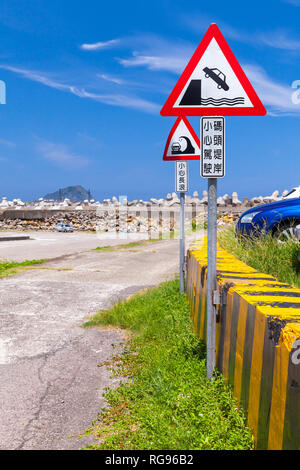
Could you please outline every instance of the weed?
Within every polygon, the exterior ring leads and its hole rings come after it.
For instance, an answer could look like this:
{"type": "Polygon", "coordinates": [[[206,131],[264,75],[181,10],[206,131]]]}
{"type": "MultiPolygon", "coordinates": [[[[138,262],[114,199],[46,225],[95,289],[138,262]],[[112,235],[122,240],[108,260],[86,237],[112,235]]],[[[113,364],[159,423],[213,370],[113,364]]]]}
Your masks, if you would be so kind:
{"type": "Polygon", "coordinates": [[[284,282],[300,287],[300,264],[298,257],[300,250],[299,243],[292,240],[285,243],[281,243],[274,237],[267,233],[260,237],[250,237],[242,236],[238,238],[235,235],[233,226],[223,231],[218,235],[218,241],[223,248],[234,255],[243,262],[259,271],[276,277],[279,281],[284,282]]]}
{"type": "Polygon", "coordinates": [[[24,267],[35,265],[38,265],[43,263],[47,260],[43,259],[39,259],[41,260],[25,260],[24,262],[20,262],[8,261],[2,260],[2,262],[0,262],[0,277],[3,277],[12,274],[14,274],[19,270],[24,267]]]}
{"type": "Polygon", "coordinates": [[[125,244],[120,244],[113,246],[99,246],[92,250],[93,251],[116,251],[122,249],[130,248],[143,245],[147,245],[146,244],[162,240],[162,238],[157,238],[159,239],[152,239],[136,241],[125,244]]]}
{"type": "Polygon", "coordinates": [[[179,293],[179,281],[175,280],[164,283],[158,287],[133,296],[127,301],[116,304],[112,309],[99,312],[84,325],[84,327],[110,324],[131,330],[132,336],[121,356],[115,358],[113,369],[114,374],[127,377],[126,381],[122,380],[118,388],[108,389],[105,395],[107,405],[87,432],[93,434],[97,442],[88,449],[139,450],[159,449],[164,450],[223,449],[253,449],[253,442],[251,433],[245,424],[245,418],[242,412],[238,410],[231,388],[227,387],[222,377],[216,373],[213,380],[206,379],[205,346],[192,331],[186,296],[179,293]]]}

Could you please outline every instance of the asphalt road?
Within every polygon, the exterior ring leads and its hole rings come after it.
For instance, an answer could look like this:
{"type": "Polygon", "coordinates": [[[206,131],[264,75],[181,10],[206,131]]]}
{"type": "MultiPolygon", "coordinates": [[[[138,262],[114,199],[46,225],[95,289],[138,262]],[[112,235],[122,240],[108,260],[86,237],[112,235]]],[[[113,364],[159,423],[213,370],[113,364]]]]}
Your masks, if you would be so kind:
{"type": "MultiPolygon", "coordinates": [[[[166,279],[173,278],[178,270],[178,240],[157,242],[129,249],[110,252],[89,250],[101,244],[92,234],[68,234],[38,233],[39,241],[7,242],[0,246],[0,255],[10,259],[55,258],[38,267],[4,279],[0,280],[0,374],[1,378],[0,395],[0,449],[80,449],[91,441],[90,437],[67,437],[76,436],[89,426],[103,406],[102,392],[106,386],[117,384],[116,379],[112,379],[106,367],[97,367],[98,364],[109,359],[125,341],[124,332],[114,329],[82,329],[81,325],[86,317],[143,288],[156,285],[166,279]]],[[[106,240],[102,245],[111,244],[106,240]]],[[[112,243],[121,243],[115,239],[112,243]]]]}
{"type": "Polygon", "coordinates": [[[23,261],[27,259],[36,259],[53,258],[86,250],[96,248],[97,246],[114,245],[125,243],[146,238],[147,234],[132,233],[127,236],[122,234],[114,236],[107,234],[101,234],[85,232],[62,233],[58,232],[45,232],[41,231],[29,232],[21,232],[11,231],[9,232],[1,232],[0,237],[18,236],[29,236],[30,240],[0,241],[0,258],[17,261],[23,261]]]}

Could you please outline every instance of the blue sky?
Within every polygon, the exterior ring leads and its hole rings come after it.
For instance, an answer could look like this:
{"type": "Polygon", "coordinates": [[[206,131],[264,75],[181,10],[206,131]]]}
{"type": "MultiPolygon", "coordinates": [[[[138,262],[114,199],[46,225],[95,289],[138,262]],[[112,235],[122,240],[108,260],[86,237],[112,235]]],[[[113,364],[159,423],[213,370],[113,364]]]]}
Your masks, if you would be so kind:
{"type": "MultiPolygon", "coordinates": [[[[127,194],[129,199],[161,197],[174,190],[174,162],[162,162],[164,146],[175,118],[159,116],[160,110],[211,22],[217,23],[268,111],[266,117],[234,117],[226,119],[227,154],[226,177],[219,182],[219,194],[238,192],[240,197],[271,194],[276,188],[281,191],[300,184],[299,131],[300,119],[300,93],[290,85],[300,78],[300,0],[284,0],[240,2],[232,1],[154,0],[150,2],[133,0],[108,2],[99,0],[0,0],[0,79],[6,83],[7,90],[6,105],[0,105],[0,162],[2,178],[0,196],[15,197],[31,200],[65,186],[82,184],[98,199],[127,194]]],[[[190,162],[190,193],[206,189],[207,182],[199,176],[199,162],[190,162]]],[[[188,118],[199,135],[199,118],[188,118]]]]}

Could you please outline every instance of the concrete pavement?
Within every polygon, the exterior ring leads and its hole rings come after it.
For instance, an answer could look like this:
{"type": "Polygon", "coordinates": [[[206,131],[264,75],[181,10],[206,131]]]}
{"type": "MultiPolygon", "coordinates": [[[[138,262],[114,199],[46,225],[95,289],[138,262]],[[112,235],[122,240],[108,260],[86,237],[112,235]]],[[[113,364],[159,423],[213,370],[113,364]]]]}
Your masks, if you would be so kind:
{"type": "Polygon", "coordinates": [[[113,236],[115,234],[105,234],[85,232],[77,232],[69,233],[37,231],[33,232],[13,231],[8,232],[0,232],[1,237],[12,237],[17,235],[22,236],[29,236],[30,240],[0,241],[0,259],[3,258],[20,262],[29,259],[37,259],[52,258],[83,251],[101,246],[109,245],[113,246],[122,243],[126,243],[137,240],[147,239],[147,234],[143,233],[122,234],[113,236]]]}
{"type": "MultiPolygon", "coordinates": [[[[1,377],[0,398],[0,449],[80,449],[91,441],[91,437],[67,439],[71,435],[76,435],[88,427],[103,405],[102,393],[106,386],[116,384],[118,379],[112,379],[106,367],[96,367],[100,363],[107,360],[118,350],[125,339],[122,331],[115,329],[81,329],[85,317],[110,306],[115,302],[143,288],[156,285],[167,279],[173,278],[178,270],[178,240],[157,242],[124,250],[110,252],[85,250],[100,245],[99,240],[84,238],[80,240],[79,234],[53,234],[44,233],[42,242],[34,246],[34,241],[24,241],[30,247],[23,256],[24,245],[8,247],[0,246],[0,256],[8,252],[10,259],[27,259],[56,256],[60,257],[28,271],[0,280],[0,373],[1,377]],[[61,235],[61,240],[67,240],[65,248],[57,242],[45,246],[46,238],[61,235]],[[70,235],[78,235],[71,248],[68,244],[72,240],[70,235]],[[76,253],[68,253],[76,247],[76,253]]],[[[103,245],[108,245],[108,241],[103,241],[103,245]]],[[[122,240],[114,243],[127,242],[122,240]]]]}

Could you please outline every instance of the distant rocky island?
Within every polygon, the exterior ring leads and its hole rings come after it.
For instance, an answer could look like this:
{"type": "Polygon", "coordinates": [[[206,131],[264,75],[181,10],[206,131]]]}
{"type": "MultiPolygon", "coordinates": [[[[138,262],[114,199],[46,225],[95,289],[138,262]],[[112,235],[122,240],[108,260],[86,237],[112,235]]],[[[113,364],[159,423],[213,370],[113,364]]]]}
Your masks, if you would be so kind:
{"type": "Polygon", "coordinates": [[[62,188],[53,193],[46,194],[43,198],[45,200],[64,201],[62,200],[67,199],[73,202],[79,202],[87,200],[89,201],[93,198],[90,192],[90,190],[87,190],[80,185],[76,185],[78,186],[71,186],[64,188],[62,188]]]}

